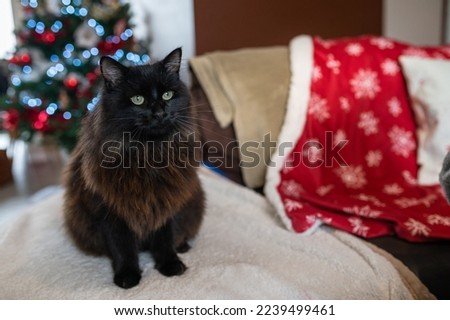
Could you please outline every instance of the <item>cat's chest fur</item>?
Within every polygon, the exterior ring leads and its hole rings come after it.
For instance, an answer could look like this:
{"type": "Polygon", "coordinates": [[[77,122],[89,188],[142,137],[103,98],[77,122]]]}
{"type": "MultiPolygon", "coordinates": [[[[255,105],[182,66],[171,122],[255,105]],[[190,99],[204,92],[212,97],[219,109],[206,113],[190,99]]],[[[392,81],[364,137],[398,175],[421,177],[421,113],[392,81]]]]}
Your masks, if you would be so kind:
{"type": "Polygon", "coordinates": [[[107,168],[97,167],[94,171],[90,161],[99,161],[86,156],[81,166],[81,172],[87,188],[101,197],[109,209],[123,219],[139,238],[144,239],[148,233],[161,227],[168,219],[172,218],[193,195],[196,190],[191,187],[193,182],[198,179],[194,167],[180,168],[176,166],[169,166],[162,168],[155,168],[148,166],[140,166],[132,165],[127,168],[120,167],[116,168],[107,168]]]}

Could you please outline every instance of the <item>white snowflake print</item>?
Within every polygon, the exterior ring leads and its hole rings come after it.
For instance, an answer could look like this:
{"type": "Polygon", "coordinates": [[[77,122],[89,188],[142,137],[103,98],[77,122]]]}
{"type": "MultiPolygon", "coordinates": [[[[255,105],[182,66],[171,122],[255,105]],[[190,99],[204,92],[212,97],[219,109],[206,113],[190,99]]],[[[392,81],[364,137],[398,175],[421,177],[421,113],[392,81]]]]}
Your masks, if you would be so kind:
{"type": "Polygon", "coordinates": [[[328,108],[326,99],[322,98],[317,94],[313,93],[310,98],[308,109],[308,114],[312,115],[315,119],[321,123],[330,118],[330,114],[328,108]]]}
{"type": "Polygon", "coordinates": [[[281,188],[285,195],[289,196],[290,197],[298,199],[299,198],[301,193],[304,192],[304,189],[301,184],[300,184],[293,180],[287,180],[282,182],[281,188]]]}
{"type": "Polygon", "coordinates": [[[386,205],[379,200],[379,199],[374,196],[362,193],[354,196],[352,196],[352,197],[362,201],[369,202],[373,204],[374,205],[381,207],[385,207],[386,205]]]}
{"type": "Polygon", "coordinates": [[[373,111],[367,111],[369,112],[364,112],[360,114],[360,118],[358,124],[359,128],[364,130],[365,135],[367,136],[378,133],[378,127],[379,119],[375,117],[373,111]]]}
{"type": "Polygon", "coordinates": [[[341,63],[337,60],[335,58],[333,54],[328,54],[327,59],[326,66],[335,74],[339,74],[340,70],[341,63]]]}
{"type": "Polygon", "coordinates": [[[389,113],[394,117],[398,117],[402,112],[401,104],[400,100],[396,97],[392,97],[387,103],[389,113]]]}
{"type": "Polygon", "coordinates": [[[404,223],[405,226],[411,234],[413,236],[419,235],[420,236],[428,236],[431,230],[424,224],[412,218],[409,218],[407,222],[404,223]]]}
{"type": "Polygon", "coordinates": [[[341,129],[338,129],[335,133],[333,139],[333,146],[335,146],[339,144],[340,142],[347,141],[347,137],[345,131],[341,129]]]}
{"type": "Polygon", "coordinates": [[[317,220],[317,216],[313,214],[309,214],[311,215],[306,215],[306,221],[309,225],[313,225],[317,220]]]}
{"type": "Polygon", "coordinates": [[[367,205],[362,207],[358,206],[348,207],[344,207],[343,210],[346,213],[351,214],[355,214],[363,217],[372,218],[378,218],[382,213],[381,211],[372,209],[370,206],[367,205]]]}
{"type": "Polygon", "coordinates": [[[427,217],[427,222],[431,225],[441,225],[450,227],[450,217],[446,216],[442,216],[437,214],[432,214],[427,217]]]}
{"type": "Polygon", "coordinates": [[[384,38],[374,38],[370,40],[370,43],[375,46],[382,50],[395,48],[394,47],[394,43],[391,41],[384,38]]]}
{"type": "Polygon", "coordinates": [[[365,177],[365,173],[361,165],[356,167],[352,166],[348,166],[346,167],[341,167],[336,169],[335,172],[340,178],[341,180],[347,188],[352,189],[359,189],[364,187],[367,183],[367,181],[365,177]]]}
{"type": "Polygon", "coordinates": [[[331,185],[327,185],[321,186],[318,188],[317,187],[316,193],[321,196],[324,196],[330,192],[334,187],[334,186],[330,184],[331,185]]]}
{"type": "Polygon", "coordinates": [[[375,71],[368,69],[359,69],[357,73],[353,77],[350,81],[351,88],[356,98],[358,99],[367,98],[372,99],[381,91],[379,84],[378,75],[375,71]]]}
{"type": "Polygon", "coordinates": [[[308,159],[308,162],[313,163],[314,163],[323,159],[323,149],[315,145],[311,145],[311,146],[305,150],[304,156],[308,159]]]}
{"type": "Polygon", "coordinates": [[[328,217],[324,217],[321,213],[317,213],[317,218],[321,220],[323,223],[327,224],[331,224],[332,222],[332,218],[328,217]]]}
{"type": "Polygon", "coordinates": [[[303,208],[303,205],[299,202],[294,200],[288,199],[287,198],[284,202],[284,205],[287,212],[291,212],[295,210],[303,208]]]}
{"type": "Polygon", "coordinates": [[[294,168],[295,167],[291,164],[290,164],[286,166],[282,169],[282,173],[284,174],[287,174],[293,170],[294,168]]]}
{"type": "Polygon", "coordinates": [[[292,171],[296,166],[295,160],[293,154],[290,154],[285,160],[283,169],[282,170],[283,173],[286,174],[292,171]]]}
{"type": "Polygon", "coordinates": [[[312,75],[312,81],[315,82],[319,81],[323,77],[321,67],[317,65],[316,64],[313,68],[312,75]]]}
{"type": "Polygon", "coordinates": [[[428,208],[434,203],[437,198],[438,197],[434,194],[430,194],[422,198],[402,198],[394,200],[394,203],[398,206],[402,208],[407,208],[416,206],[420,206],[422,205],[428,208]]]}
{"type": "Polygon", "coordinates": [[[334,40],[327,40],[319,38],[317,38],[317,41],[324,47],[328,49],[329,48],[337,42],[334,40]]]}
{"type": "Polygon", "coordinates": [[[406,158],[410,156],[415,149],[416,148],[416,144],[413,137],[413,132],[407,131],[397,126],[393,126],[388,133],[391,143],[391,148],[394,153],[398,155],[406,158]]]}
{"type": "Polygon", "coordinates": [[[408,56],[425,57],[429,57],[428,53],[424,50],[419,48],[412,47],[408,47],[410,48],[405,49],[402,54],[408,56]]]}
{"type": "Polygon", "coordinates": [[[408,184],[413,185],[417,185],[417,180],[410,172],[405,170],[406,171],[402,171],[402,175],[404,179],[408,184]]]}
{"type": "Polygon", "coordinates": [[[339,99],[340,107],[344,112],[349,112],[351,108],[350,103],[348,99],[349,98],[344,97],[340,97],[339,99]]]}
{"type": "Polygon", "coordinates": [[[363,220],[357,217],[352,217],[348,219],[348,220],[352,228],[352,232],[355,234],[365,237],[367,236],[369,229],[369,227],[363,224],[363,220]]]}
{"type": "Polygon", "coordinates": [[[389,76],[393,76],[397,75],[400,70],[399,66],[397,62],[391,59],[386,59],[381,63],[381,67],[383,74],[389,76]]]}
{"type": "Polygon", "coordinates": [[[383,156],[380,150],[370,150],[366,155],[365,159],[368,167],[378,167],[380,164],[383,158],[383,156]]]}
{"type": "Polygon", "coordinates": [[[390,184],[384,185],[383,189],[383,193],[390,195],[399,195],[403,193],[404,189],[400,187],[397,183],[392,183],[394,184],[390,184]]]}
{"type": "Polygon", "coordinates": [[[346,53],[351,56],[357,57],[361,55],[364,50],[364,48],[358,43],[349,43],[345,48],[346,53]]]}

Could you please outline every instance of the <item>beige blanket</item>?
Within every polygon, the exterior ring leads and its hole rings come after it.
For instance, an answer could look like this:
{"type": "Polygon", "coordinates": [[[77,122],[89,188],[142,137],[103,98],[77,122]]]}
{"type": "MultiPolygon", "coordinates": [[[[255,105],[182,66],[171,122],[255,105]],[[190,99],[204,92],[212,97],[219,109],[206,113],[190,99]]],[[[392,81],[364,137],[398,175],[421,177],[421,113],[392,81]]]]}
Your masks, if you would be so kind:
{"type": "Polygon", "coordinates": [[[301,236],[285,230],[276,219],[272,208],[262,196],[203,170],[201,177],[207,196],[207,209],[204,224],[190,251],[182,255],[183,260],[189,268],[181,277],[165,278],[154,269],[154,262],[148,253],[142,253],[140,259],[143,275],[140,285],[126,291],[114,285],[111,264],[107,258],[86,256],[76,249],[63,230],[62,205],[62,196],[60,192],[35,205],[31,206],[19,215],[0,220],[0,299],[414,299],[428,299],[433,297],[415,276],[398,261],[375,250],[354,236],[322,227],[311,236],[301,236]]]}
{"type": "Polygon", "coordinates": [[[253,188],[263,186],[266,166],[270,159],[271,150],[261,145],[266,134],[270,133],[271,141],[276,141],[282,124],[288,92],[290,75],[288,51],[287,47],[269,47],[267,48],[255,48],[224,52],[217,52],[193,58],[190,63],[209,100],[215,116],[222,128],[233,124],[241,150],[242,169],[243,179],[246,185],[253,188]]]}

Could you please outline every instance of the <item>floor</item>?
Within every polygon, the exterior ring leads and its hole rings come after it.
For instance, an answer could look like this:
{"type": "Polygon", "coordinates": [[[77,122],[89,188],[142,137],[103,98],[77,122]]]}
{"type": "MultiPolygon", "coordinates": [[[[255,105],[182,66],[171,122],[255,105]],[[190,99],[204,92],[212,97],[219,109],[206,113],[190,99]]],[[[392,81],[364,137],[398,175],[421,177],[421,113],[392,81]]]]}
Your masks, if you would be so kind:
{"type": "Polygon", "coordinates": [[[4,186],[0,187],[0,223],[4,219],[17,213],[21,210],[28,204],[27,197],[19,194],[14,183],[12,182],[4,186]]]}
{"type": "Polygon", "coordinates": [[[67,160],[67,155],[54,145],[31,145],[18,141],[14,147],[13,167],[12,169],[14,180],[7,184],[0,187],[0,222],[4,219],[15,214],[31,203],[32,203],[59,189],[60,185],[61,175],[64,165],[67,160]]]}

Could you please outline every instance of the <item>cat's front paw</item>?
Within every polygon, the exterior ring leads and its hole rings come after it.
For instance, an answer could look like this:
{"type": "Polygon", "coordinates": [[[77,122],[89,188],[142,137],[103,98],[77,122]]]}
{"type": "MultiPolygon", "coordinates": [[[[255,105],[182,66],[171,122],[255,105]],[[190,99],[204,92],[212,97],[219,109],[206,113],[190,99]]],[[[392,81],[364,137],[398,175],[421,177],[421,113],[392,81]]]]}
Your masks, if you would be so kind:
{"type": "Polygon", "coordinates": [[[140,282],[141,276],[140,272],[126,270],[128,271],[123,271],[115,274],[114,277],[114,283],[118,286],[122,288],[127,289],[131,288],[135,286],[140,282]]]}
{"type": "Polygon", "coordinates": [[[189,242],[185,241],[181,243],[176,249],[177,253],[184,253],[188,252],[191,248],[191,246],[187,243],[189,242]]]}
{"type": "Polygon", "coordinates": [[[172,260],[156,266],[156,269],[162,274],[169,277],[174,276],[181,275],[185,272],[187,268],[181,260],[177,259],[178,260],[172,260]]]}

